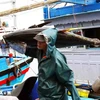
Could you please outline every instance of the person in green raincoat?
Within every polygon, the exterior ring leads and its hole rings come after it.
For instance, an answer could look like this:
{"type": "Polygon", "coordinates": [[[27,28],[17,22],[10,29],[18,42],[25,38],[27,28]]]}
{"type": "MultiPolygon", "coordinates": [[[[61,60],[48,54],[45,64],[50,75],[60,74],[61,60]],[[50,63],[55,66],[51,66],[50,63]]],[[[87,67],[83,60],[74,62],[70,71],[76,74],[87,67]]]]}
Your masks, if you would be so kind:
{"type": "Polygon", "coordinates": [[[73,76],[73,71],[68,67],[65,56],[60,52],[59,52],[55,46],[55,44],[57,37],[57,33],[58,33],[57,29],[53,28],[50,28],[43,31],[35,36],[34,39],[37,40],[37,47],[35,48],[31,48],[27,47],[26,50],[25,54],[34,58],[37,58],[38,60],[38,68],[39,72],[38,77],[38,89],[39,99],[42,100],[68,100],[68,97],[66,92],[66,88],[70,91],[72,99],[73,100],[80,100],[80,98],[77,91],[75,86],[73,82],[74,74],[73,76]]]}
{"type": "Polygon", "coordinates": [[[57,37],[57,34],[58,32],[56,28],[50,28],[43,31],[35,36],[34,39],[37,40],[37,46],[31,47],[28,46],[23,49],[21,49],[22,47],[14,45],[9,43],[9,40],[8,42],[10,46],[11,47],[16,50],[23,54],[23,51],[26,55],[31,57],[39,59],[38,60],[38,68],[39,72],[38,77],[38,90],[39,100],[68,100],[68,95],[67,97],[66,88],[71,94],[72,100],[80,100],[80,98],[77,91],[75,86],[73,82],[74,75],[72,70],[68,67],[66,60],[66,58],[62,53],[58,51],[55,45],[57,37]]]}

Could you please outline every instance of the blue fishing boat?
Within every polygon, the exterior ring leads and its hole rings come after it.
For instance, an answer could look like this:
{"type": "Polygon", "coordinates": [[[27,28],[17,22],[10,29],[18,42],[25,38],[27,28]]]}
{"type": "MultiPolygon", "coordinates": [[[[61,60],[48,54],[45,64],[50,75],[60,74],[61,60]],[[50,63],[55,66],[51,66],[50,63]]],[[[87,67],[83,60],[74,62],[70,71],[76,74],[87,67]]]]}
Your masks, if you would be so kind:
{"type": "Polygon", "coordinates": [[[10,59],[10,62],[12,58],[8,58],[4,57],[2,58],[0,58],[0,95],[4,95],[5,93],[8,94],[7,91],[8,93],[10,89],[10,92],[12,90],[14,85],[17,84],[21,83],[26,73],[29,69],[30,63],[32,60],[32,58],[30,57],[21,57],[17,58],[17,61],[16,58],[13,58],[13,60],[8,66],[8,59],[10,59]]]}

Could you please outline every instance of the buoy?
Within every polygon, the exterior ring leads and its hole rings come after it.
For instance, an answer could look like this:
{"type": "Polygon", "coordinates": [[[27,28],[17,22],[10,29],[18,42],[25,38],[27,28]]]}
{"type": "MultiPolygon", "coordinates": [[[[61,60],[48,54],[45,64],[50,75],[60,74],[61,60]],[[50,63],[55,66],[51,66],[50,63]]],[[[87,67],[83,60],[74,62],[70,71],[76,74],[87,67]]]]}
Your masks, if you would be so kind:
{"type": "Polygon", "coordinates": [[[14,61],[13,58],[13,54],[11,53],[9,53],[9,63],[12,63],[14,61]]]}

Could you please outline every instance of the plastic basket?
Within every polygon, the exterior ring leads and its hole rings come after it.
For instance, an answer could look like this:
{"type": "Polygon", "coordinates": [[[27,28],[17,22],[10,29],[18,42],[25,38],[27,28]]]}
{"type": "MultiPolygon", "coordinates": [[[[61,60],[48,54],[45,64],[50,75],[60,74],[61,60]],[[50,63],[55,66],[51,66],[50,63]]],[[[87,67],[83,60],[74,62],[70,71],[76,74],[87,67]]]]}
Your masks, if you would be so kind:
{"type": "MultiPolygon", "coordinates": [[[[77,88],[78,93],[80,97],[86,97],[86,99],[89,95],[90,91],[82,89],[77,88]]],[[[68,90],[68,95],[72,95],[71,94],[68,90]]]]}

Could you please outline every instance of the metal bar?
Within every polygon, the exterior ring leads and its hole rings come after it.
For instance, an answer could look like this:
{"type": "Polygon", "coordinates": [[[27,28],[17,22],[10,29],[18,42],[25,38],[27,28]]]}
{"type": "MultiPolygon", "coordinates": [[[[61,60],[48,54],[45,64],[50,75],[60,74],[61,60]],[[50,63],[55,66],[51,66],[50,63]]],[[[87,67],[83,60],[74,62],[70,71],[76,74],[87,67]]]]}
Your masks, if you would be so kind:
{"type": "Polygon", "coordinates": [[[84,5],[96,3],[96,0],[60,0],[60,1],[72,3],[77,4],[84,4],[84,5]]]}
{"type": "Polygon", "coordinates": [[[85,0],[59,0],[61,1],[70,3],[79,4],[85,4],[85,0]]]}
{"type": "MultiPolygon", "coordinates": [[[[60,8],[57,9],[57,8],[50,9],[50,18],[54,18],[64,16],[65,14],[65,16],[69,15],[67,16],[71,15],[70,16],[72,15],[73,17],[73,14],[77,14],[75,15],[84,13],[95,12],[100,11],[100,3],[94,3],[96,4],[84,5],[78,5],[78,4],[71,6],[66,7],[68,6],[60,8]]],[[[44,12],[44,16],[45,14],[44,18],[47,19],[48,19],[46,12],[44,12]]],[[[45,7],[45,9],[46,9],[46,8],[45,7]]]]}

